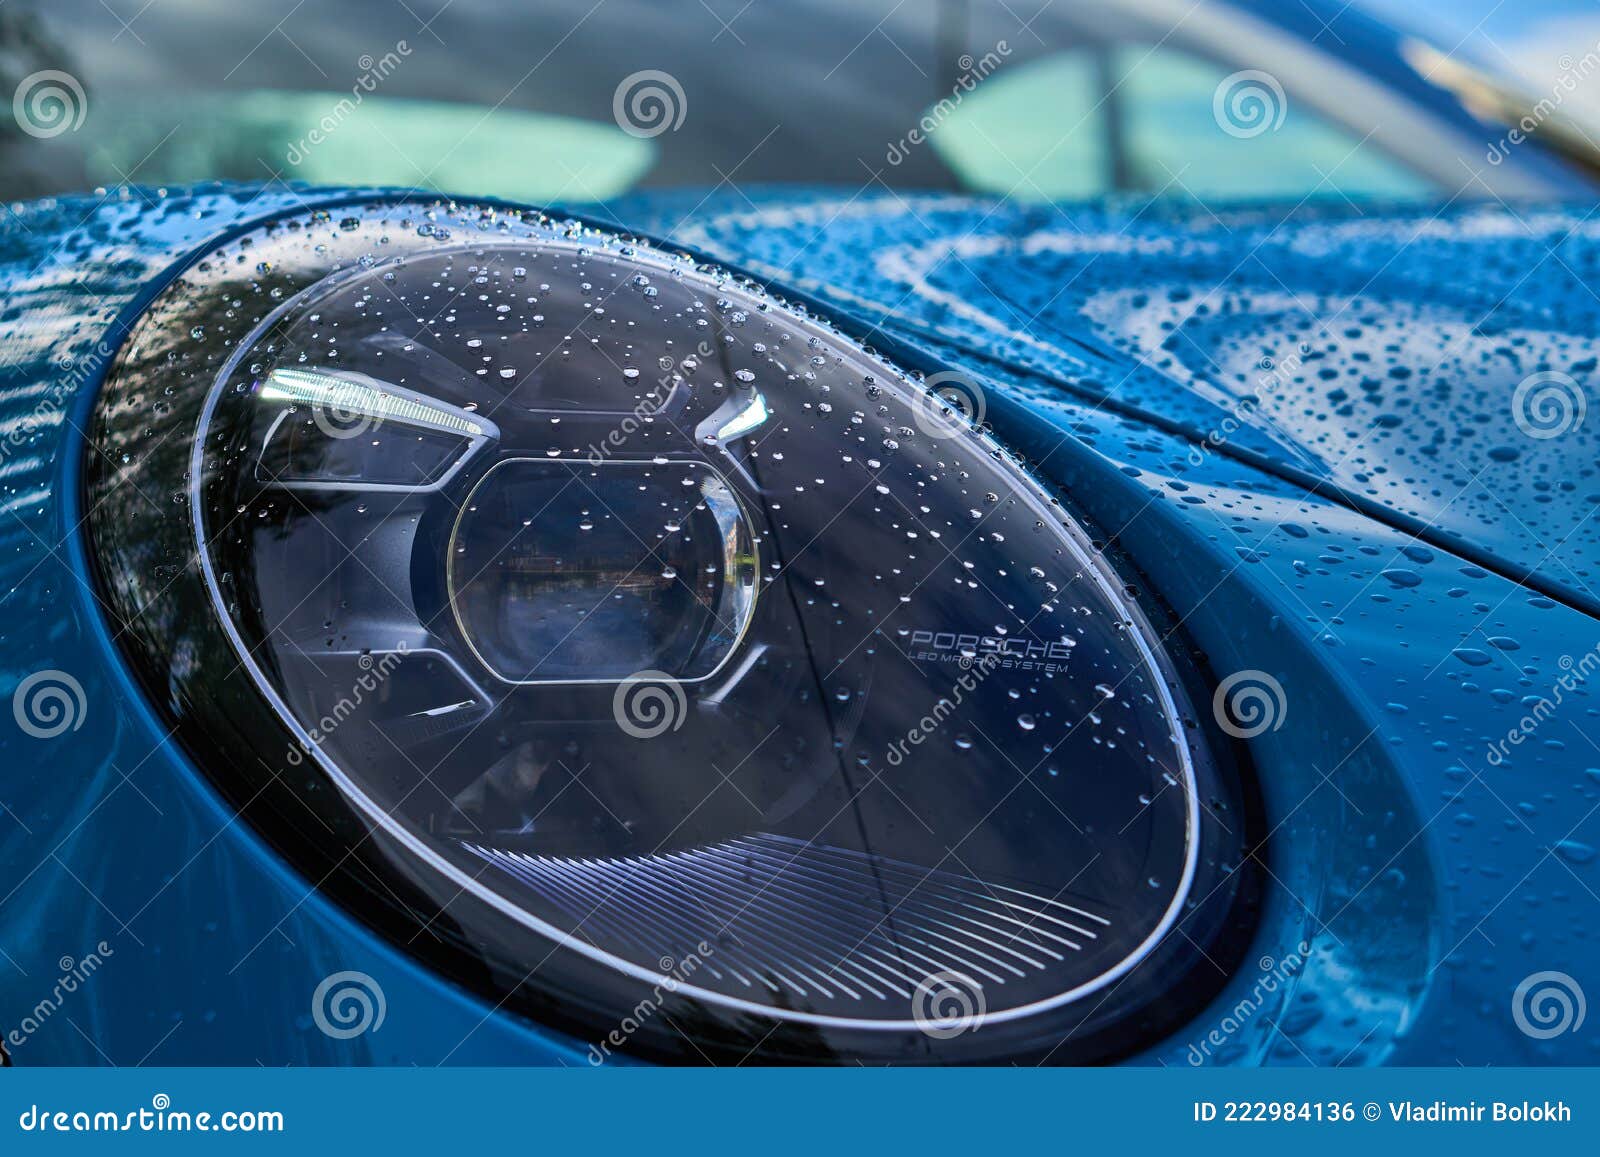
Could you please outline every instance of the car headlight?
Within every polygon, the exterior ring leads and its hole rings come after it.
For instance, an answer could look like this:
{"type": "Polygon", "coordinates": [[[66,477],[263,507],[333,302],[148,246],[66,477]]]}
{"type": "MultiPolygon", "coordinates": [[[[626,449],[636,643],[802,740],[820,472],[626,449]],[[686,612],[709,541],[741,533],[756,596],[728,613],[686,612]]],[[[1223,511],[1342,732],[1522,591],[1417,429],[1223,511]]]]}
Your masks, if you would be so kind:
{"type": "Polygon", "coordinates": [[[200,766],[310,878],[464,982],[591,1041],[629,1020],[627,1050],[648,1054],[892,1060],[1084,1059],[1132,1049],[1219,977],[1195,979],[1236,901],[1237,790],[1205,757],[1177,680],[1147,622],[1071,517],[951,403],[814,317],[719,269],[578,224],[501,209],[389,202],[274,221],[195,260],[135,325],[95,411],[87,471],[93,551],[132,663],[200,766]]]}

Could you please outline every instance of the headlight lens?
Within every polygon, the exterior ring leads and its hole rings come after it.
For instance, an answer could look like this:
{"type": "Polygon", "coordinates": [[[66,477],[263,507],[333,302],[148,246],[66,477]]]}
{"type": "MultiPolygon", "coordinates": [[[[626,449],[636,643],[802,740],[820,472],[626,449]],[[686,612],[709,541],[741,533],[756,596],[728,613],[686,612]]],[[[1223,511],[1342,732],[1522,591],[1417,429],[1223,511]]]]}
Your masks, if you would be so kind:
{"type": "Polygon", "coordinates": [[[101,399],[89,461],[95,550],[137,666],[212,777],[298,862],[340,864],[332,887],[381,927],[425,926],[451,972],[594,1041],[653,993],[672,1011],[638,1028],[627,1047],[651,1054],[719,1050],[783,1058],[1008,1059],[1066,1047],[1060,1060],[1099,1056],[1136,1043],[1129,1027],[1183,983],[1228,917],[1237,836],[1211,818],[1236,802],[1185,722],[1174,676],[1144,620],[1074,522],[990,441],[909,378],[819,321],[714,268],[570,223],[497,210],[391,204],[274,223],[203,258],[140,321],[101,399]]]}

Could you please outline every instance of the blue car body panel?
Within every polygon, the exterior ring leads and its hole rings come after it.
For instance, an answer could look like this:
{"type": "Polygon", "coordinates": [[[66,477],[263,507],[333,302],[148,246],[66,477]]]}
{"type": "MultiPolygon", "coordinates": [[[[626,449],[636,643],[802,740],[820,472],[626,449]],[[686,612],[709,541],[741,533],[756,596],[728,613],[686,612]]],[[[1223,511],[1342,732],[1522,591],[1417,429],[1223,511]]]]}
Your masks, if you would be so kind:
{"type": "Polygon", "coordinates": [[[7,290],[0,402],[7,454],[0,468],[5,602],[13,628],[4,631],[4,694],[31,671],[55,667],[82,683],[88,703],[80,728],[49,740],[30,738],[8,717],[0,745],[4,883],[0,912],[5,1028],[16,1064],[581,1063],[582,1048],[510,1020],[434,977],[330,904],[240,823],[178,752],[130,679],[87,576],[76,490],[87,411],[119,331],[181,258],[219,234],[304,203],[298,194],[218,191],[172,196],[128,192],[17,207],[8,217],[0,244],[7,290]],[[378,978],[390,1006],[380,1030],[347,1040],[334,1040],[315,1028],[309,994],[322,977],[350,968],[378,978]],[[45,1019],[35,1013],[65,973],[104,942],[112,950],[89,981],[45,1019]]]}
{"type": "Polygon", "coordinates": [[[1520,577],[1534,575],[1594,613],[1600,551],[1600,423],[1578,423],[1558,439],[1529,439],[1513,422],[1513,393],[1521,380],[1541,370],[1567,374],[1587,393],[1597,366],[1586,336],[1600,330],[1598,225],[1585,212],[1464,206],[1441,213],[1403,206],[1377,216],[1341,202],[1298,206],[1287,223],[1283,207],[1211,212],[1145,205],[1093,210],[1015,207],[945,198],[894,198],[699,209],[689,222],[658,216],[650,225],[781,282],[788,281],[914,340],[930,338],[1062,383],[1091,404],[1137,415],[1202,445],[1226,439],[1233,451],[1378,508],[1392,521],[1472,555],[1486,552],[1495,568],[1520,577]]]}
{"type": "MultiPolygon", "coordinates": [[[[1264,208],[1221,219],[1163,207],[1022,210],[952,197],[844,201],[791,195],[750,205],[664,196],[611,206],[607,213],[803,292],[890,353],[910,344],[983,380],[994,430],[1071,500],[1173,614],[1168,646],[1190,648],[1218,678],[1247,668],[1270,673],[1286,691],[1281,723],[1247,744],[1265,805],[1267,899],[1248,962],[1210,1008],[1134,1061],[1171,1064],[1594,1063],[1592,1036],[1527,1037],[1510,1017],[1511,992],[1527,974],[1555,969],[1600,992],[1600,967],[1581,914],[1596,885],[1592,849],[1600,832],[1600,726],[1581,678],[1530,737],[1491,762],[1488,752],[1600,646],[1588,582],[1594,560],[1592,426],[1546,442],[1525,439],[1512,423],[1508,391],[1523,374],[1548,366],[1588,381],[1597,301],[1580,286],[1600,252],[1580,213],[1479,210],[1366,217],[1319,208],[1282,222],[1264,208]],[[1304,318],[1338,319],[1338,352],[1299,361],[1262,406],[1239,406],[1255,362],[1297,350],[1304,318]],[[1462,345],[1450,374],[1429,370],[1447,340],[1462,345]],[[1545,276],[1522,279],[1545,246],[1558,251],[1545,276]]],[[[0,371],[0,634],[0,696],[45,667],[72,673],[88,696],[81,728],[43,741],[0,718],[0,1032],[24,1023],[67,965],[105,942],[113,951],[90,980],[10,1048],[16,1063],[582,1063],[586,1047],[495,1009],[439,978],[331,903],[238,822],[174,743],[129,677],[86,571],[77,488],[85,418],[120,329],[184,257],[251,221],[339,195],[213,188],[161,196],[135,192],[14,207],[0,230],[4,355],[0,371]],[[388,998],[381,1030],[332,1040],[311,1022],[311,993],[326,975],[351,968],[375,976],[388,998]]]]}

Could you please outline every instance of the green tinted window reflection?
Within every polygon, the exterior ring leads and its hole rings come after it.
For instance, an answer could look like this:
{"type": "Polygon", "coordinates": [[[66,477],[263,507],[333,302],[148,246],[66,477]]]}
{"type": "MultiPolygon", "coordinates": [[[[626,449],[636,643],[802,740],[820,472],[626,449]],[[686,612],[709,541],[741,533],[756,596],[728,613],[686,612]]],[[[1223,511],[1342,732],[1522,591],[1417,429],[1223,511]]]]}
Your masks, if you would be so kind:
{"type": "Polygon", "coordinates": [[[1031,201],[1082,199],[1115,191],[1148,192],[1203,200],[1331,195],[1396,198],[1426,197],[1434,188],[1374,146],[1331,123],[1291,95],[1283,104],[1281,122],[1257,132],[1253,123],[1225,132],[1214,111],[1214,99],[1227,74],[1222,68],[1174,49],[1127,44],[1108,49],[1077,49],[1009,67],[981,82],[938,126],[929,138],[941,156],[971,189],[1031,201]]]}
{"type": "Polygon", "coordinates": [[[199,179],[265,180],[272,176],[324,185],[387,185],[430,188],[535,201],[579,201],[609,198],[635,185],[655,160],[654,142],[626,134],[614,124],[514,109],[364,95],[358,102],[351,94],[264,90],[238,94],[101,103],[85,131],[94,130],[85,158],[92,180],[113,185],[134,169],[143,184],[177,184],[199,179]],[[167,132],[181,121],[182,132],[167,132]]]}

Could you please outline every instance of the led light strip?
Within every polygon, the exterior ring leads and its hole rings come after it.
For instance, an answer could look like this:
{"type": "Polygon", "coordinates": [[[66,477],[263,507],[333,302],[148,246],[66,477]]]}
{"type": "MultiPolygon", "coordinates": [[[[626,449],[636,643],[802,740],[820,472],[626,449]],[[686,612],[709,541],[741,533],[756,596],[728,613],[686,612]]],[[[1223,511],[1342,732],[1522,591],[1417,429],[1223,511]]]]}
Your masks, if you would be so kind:
{"type": "Polygon", "coordinates": [[[441,405],[361,375],[289,368],[272,369],[258,396],[264,400],[313,405],[336,414],[397,421],[470,437],[481,437],[486,433],[483,426],[441,405]]]}

